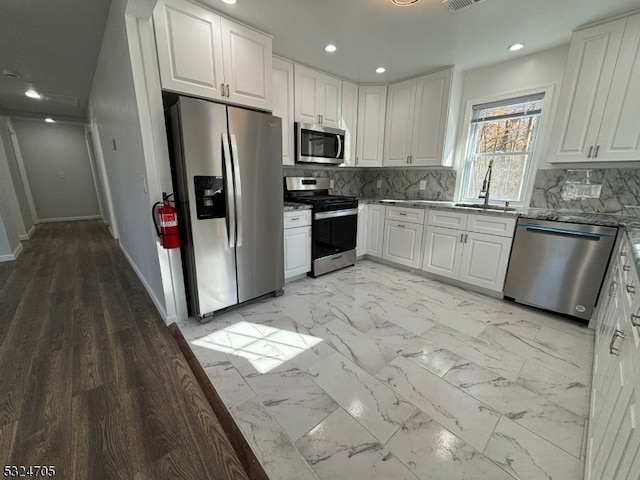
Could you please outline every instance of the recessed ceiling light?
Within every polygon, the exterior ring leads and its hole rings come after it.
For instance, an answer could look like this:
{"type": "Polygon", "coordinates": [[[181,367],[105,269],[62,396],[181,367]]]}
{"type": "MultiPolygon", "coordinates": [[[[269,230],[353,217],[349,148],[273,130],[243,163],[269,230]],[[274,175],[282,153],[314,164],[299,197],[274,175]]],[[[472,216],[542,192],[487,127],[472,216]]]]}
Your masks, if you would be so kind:
{"type": "Polygon", "coordinates": [[[48,123],[55,123],[55,122],[52,118],[48,117],[46,119],[45,117],[45,122],[48,123]]]}
{"type": "Polygon", "coordinates": [[[32,89],[25,91],[25,95],[30,98],[37,99],[42,99],[42,95],[36,91],[32,89]]]}
{"type": "Polygon", "coordinates": [[[336,46],[332,44],[329,44],[324,47],[325,51],[331,53],[335,52],[337,49],[337,47],[336,46]]]}
{"type": "Polygon", "coordinates": [[[379,67],[375,69],[375,72],[379,74],[383,73],[387,70],[383,67],[379,67]]]}
{"type": "Polygon", "coordinates": [[[508,50],[511,51],[517,51],[523,48],[525,45],[521,43],[516,43],[508,47],[508,50]]]}
{"type": "Polygon", "coordinates": [[[414,4],[418,2],[420,0],[391,0],[395,5],[402,6],[406,6],[414,4]]]}
{"type": "Polygon", "coordinates": [[[229,4],[235,4],[236,2],[236,0],[222,0],[224,3],[229,4]]]}

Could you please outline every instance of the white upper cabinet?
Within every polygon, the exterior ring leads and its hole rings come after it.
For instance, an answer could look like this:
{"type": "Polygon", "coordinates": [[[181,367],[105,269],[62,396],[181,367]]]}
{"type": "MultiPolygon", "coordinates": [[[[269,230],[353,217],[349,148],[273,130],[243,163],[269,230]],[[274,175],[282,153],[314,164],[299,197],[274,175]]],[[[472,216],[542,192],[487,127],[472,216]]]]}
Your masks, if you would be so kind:
{"type": "Polygon", "coordinates": [[[160,0],[155,8],[153,17],[162,89],[268,110],[272,109],[271,49],[271,37],[223,18],[207,9],[184,0],[160,0]]]}
{"type": "Polygon", "coordinates": [[[360,167],[373,166],[381,166],[383,159],[384,131],[387,96],[387,86],[360,86],[359,90],[356,153],[356,165],[360,167]]]}
{"type": "Polygon", "coordinates": [[[272,110],[272,42],[270,37],[226,19],[221,18],[222,32],[223,59],[226,89],[226,101],[267,110],[272,110]]]}
{"type": "Polygon", "coordinates": [[[341,128],[342,84],[341,80],[306,67],[296,64],[294,69],[295,77],[295,119],[299,122],[314,124],[320,124],[328,127],[341,128]]]}
{"type": "Polygon", "coordinates": [[[282,151],[283,165],[295,165],[295,160],[293,119],[294,117],[294,87],[293,83],[294,71],[294,67],[293,63],[274,57],[272,61],[273,97],[273,115],[282,118],[282,151]]]}
{"type": "Polygon", "coordinates": [[[574,32],[571,43],[548,154],[548,161],[552,163],[577,162],[640,160],[640,117],[637,113],[640,108],[640,65],[640,14],[631,16],[574,32]]]}
{"type": "Polygon", "coordinates": [[[384,143],[384,158],[383,162],[385,166],[405,166],[409,164],[410,159],[414,111],[415,105],[416,78],[395,84],[389,85],[387,97],[386,120],[384,143]]]}
{"type": "Polygon", "coordinates": [[[343,166],[355,166],[356,162],[356,135],[358,119],[358,85],[343,81],[342,86],[341,128],[345,131],[344,160],[343,166]]]}
{"type": "Polygon", "coordinates": [[[453,67],[388,86],[384,166],[430,166],[451,165],[451,157],[445,153],[445,145],[453,142],[454,124],[450,107],[454,75],[453,67]]]}

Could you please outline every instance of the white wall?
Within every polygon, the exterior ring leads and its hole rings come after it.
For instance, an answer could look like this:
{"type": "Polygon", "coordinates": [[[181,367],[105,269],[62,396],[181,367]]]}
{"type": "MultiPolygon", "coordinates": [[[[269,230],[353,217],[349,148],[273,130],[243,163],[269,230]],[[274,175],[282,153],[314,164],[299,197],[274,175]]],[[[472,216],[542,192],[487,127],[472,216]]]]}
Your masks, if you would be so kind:
{"type": "Polygon", "coordinates": [[[58,123],[50,124],[37,120],[13,119],[12,123],[16,133],[39,221],[100,217],[100,212],[85,139],[83,125],[58,123]]]}
{"type": "MultiPolygon", "coordinates": [[[[475,104],[546,90],[546,94],[534,158],[530,184],[525,197],[525,204],[528,204],[533,186],[536,170],[546,166],[545,161],[549,138],[555,114],[560,86],[562,81],[569,45],[559,47],[481,68],[466,71],[464,76],[459,115],[460,120],[456,144],[456,168],[461,174],[468,134],[471,108],[475,104]]],[[[459,173],[457,180],[456,196],[460,187],[461,176],[459,173]]]]}
{"type": "Polygon", "coordinates": [[[0,136],[0,261],[6,261],[15,260],[21,249],[20,237],[25,235],[26,231],[16,193],[6,152],[6,136],[0,136]]]}
{"type": "Polygon", "coordinates": [[[13,185],[14,190],[22,221],[18,228],[20,239],[27,239],[34,226],[34,222],[32,216],[23,182],[21,176],[17,158],[14,149],[10,132],[13,131],[11,122],[8,117],[0,117],[0,144],[4,147],[4,151],[13,185]]]}
{"type": "Polygon", "coordinates": [[[89,121],[97,127],[110,195],[113,201],[114,215],[117,226],[120,245],[147,289],[160,313],[166,318],[166,309],[163,285],[158,255],[158,246],[151,216],[151,206],[158,199],[149,197],[141,123],[133,77],[128,34],[125,19],[126,0],[113,0],[111,6],[89,100],[89,121]]]}

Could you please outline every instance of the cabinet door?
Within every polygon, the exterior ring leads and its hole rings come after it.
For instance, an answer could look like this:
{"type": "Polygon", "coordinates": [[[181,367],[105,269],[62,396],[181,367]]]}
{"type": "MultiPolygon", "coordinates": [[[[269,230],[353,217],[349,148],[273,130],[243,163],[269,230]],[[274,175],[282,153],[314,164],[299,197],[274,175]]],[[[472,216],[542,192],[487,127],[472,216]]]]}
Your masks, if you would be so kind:
{"type": "Polygon", "coordinates": [[[342,81],[342,100],[340,128],[345,130],[344,159],[343,166],[355,166],[356,162],[356,138],[357,124],[358,102],[358,85],[342,81]]]}
{"type": "Polygon", "coordinates": [[[222,17],[221,22],[225,82],[227,86],[227,101],[234,103],[270,111],[272,110],[272,42],[270,37],[222,17]]]}
{"type": "Polygon", "coordinates": [[[153,18],[162,89],[217,100],[224,98],[221,86],[224,82],[220,17],[205,9],[186,1],[172,0],[169,4],[161,0],[154,9],[153,18]]]}
{"type": "Polygon", "coordinates": [[[510,253],[512,238],[468,232],[464,237],[464,245],[459,276],[459,280],[495,291],[502,292],[510,253]]]}
{"type": "Polygon", "coordinates": [[[295,165],[294,137],[294,128],[293,124],[294,112],[294,108],[293,63],[274,57],[272,61],[273,97],[273,115],[282,118],[282,151],[283,165],[295,165]]]}
{"type": "Polygon", "coordinates": [[[577,31],[573,35],[559,99],[556,116],[549,146],[549,162],[584,162],[589,160],[589,155],[593,155],[606,103],[621,42],[626,18],[577,31]]]}
{"type": "Polygon", "coordinates": [[[302,227],[297,227],[284,230],[284,245],[285,267],[285,279],[311,271],[311,226],[304,226],[302,227]]]}
{"type": "Polygon", "coordinates": [[[367,241],[367,204],[360,204],[358,207],[357,239],[356,251],[356,255],[359,257],[367,253],[366,251],[367,247],[366,243],[367,241]]]}
{"type": "Polygon", "coordinates": [[[315,124],[319,123],[319,114],[317,110],[316,99],[319,95],[320,83],[317,72],[303,66],[296,64],[294,68],[295,98],[295,121],[304,123],[315,124]]]}
{"type": "Polygon", "coordinates": [[[383,253],[384,224],[385,216],[385,205],[368,205],[367,210],[367,225],[366,254],[377,257],[382,257],[383,253]]]}
{"type": "Polygon", "coordinates": [[[419,224],[389,220],[385,220],[383,258],[404,265],[415,268],[419,267],[423,225],[419,224]]]}
{"type": "Polygon", "coordinates": [[[384,157],[383,164],[386,166],[406,166],[409,162],[409,157],[411,149],[414,113],[414,108],[416,85],[416,78],[406,81],[391,85],[388,88],[385,131],[384,150],[384,157]]]}
{"type": "Polygon", "coordinates": [[[319,88],[317,92],[317,112],[321,117],[320,119],[323,126],[340,129],[342,124],[341,116],[342,98],[342,80],[326,75],[318,73],[320,80],[318,84],[319,88]]]}
{"type": "Polygon", "coordinates": [[[597,144],[599,148],[595,160],[612,161],[631,161],[640,159],[640,117],[638,113],[640,109],[640,48],[640,13],[628,18],[604,114],[602,125],[597,144]]]}
{"type": "Polygon", "coordinates": [[[413,123],[413,129],[410,165],[433,166],[440,166],[443,162],[443,151],[446,133],[452,78],[452,69],[448,69],[417,78],[415,109],[413,123]]]}
{"type": "Polygon", "coordinates": [[[383,154],[385,119],[387,96],[387,86],[361,86],[359,90],[358,111],[356,164],[361,167],[372,166],[382,166],[383,154]]]}
{"type": "Polygon", "coordinates": [[[457,279],[458,277],[462,255],[464,231],[431,226],[427,226],[422,269],[429,272],[446,277],[457,279]]]}

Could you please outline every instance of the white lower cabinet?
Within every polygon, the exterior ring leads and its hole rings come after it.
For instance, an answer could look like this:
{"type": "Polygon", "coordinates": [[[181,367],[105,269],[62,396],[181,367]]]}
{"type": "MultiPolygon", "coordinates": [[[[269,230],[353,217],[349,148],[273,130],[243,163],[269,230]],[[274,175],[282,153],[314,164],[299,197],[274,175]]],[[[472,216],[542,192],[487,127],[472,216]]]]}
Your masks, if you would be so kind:
{"type": "Polygon", "coordinates": [[[638,402],[640,398],[640,376],[638,370],[640,363],[640,294],[635,293],[639,283],[633,259],[628,258],[632,254],[625,239],[618,252],[614,252],[611,270],[600,300],[600,311],[596,331],[591,402],[590,408],[585,480],[611,479],[616,480],[640,478],[640,429],[638,423],[638,402]]]}
{"type": "Polygon", "coordinates": [[[385,206],[383,205],[371,204],[367,206],[366,253],[371,256],[378,257],[383,257],[383,252],[384,224],[385,220],[385,206]]]}
{"type": "Polygon", "coordinates": [[[391,206],[387,206],[386,210],[383,243],[383,258],[406,266],[416,268],[420,266],[423,228],[425,210],[419,209],[391,206]]]}
{"type": "Polygon", "coordinates": [[[422,269],[428,272],[457,280],[493,291],[502,291],[506,274],[515,224],[515,218],[439,211],[429,211],[425,236],[422,269]]]}
{"type": "Polygon", "coordinates": [[[358,207],[357,237],[356,244],[356,256],[360,257],[366,254],[367,244],[366,246],[367,236],[367,204],[359,204],[358,207]]]}
{"type": "Polygon", "coordinates": [[[284,269],[285,281],[293,277],[307,273],[311,270],[311,210],[297,210],[284,213],[284,269]]]}

